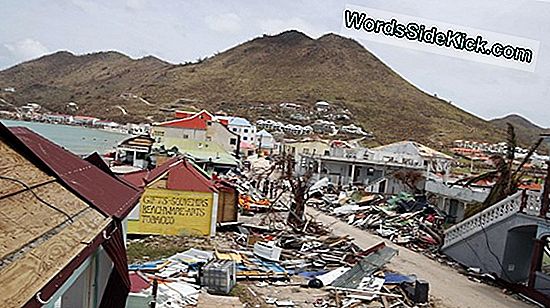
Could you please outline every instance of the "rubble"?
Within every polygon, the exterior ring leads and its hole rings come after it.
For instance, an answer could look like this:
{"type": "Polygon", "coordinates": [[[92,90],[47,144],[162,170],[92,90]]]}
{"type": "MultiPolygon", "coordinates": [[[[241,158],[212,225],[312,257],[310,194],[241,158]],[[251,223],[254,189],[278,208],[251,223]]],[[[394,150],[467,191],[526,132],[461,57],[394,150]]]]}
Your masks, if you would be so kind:
{"type": "MultiPolygon", "coordinates": [[[[171,302],[194,307],[199,301],[202,293],[231,295],[235,285],[243,284],[246,288],[239,288],[240,292],[246,292],[255,305],[266,305],[276,307],[355,307],[376,305],[380,307],[406,307],[421,303],[427,285],[412,275],[403,275],[386,270],[385,266],[397,252],[395,248],[388,247],[382,242],[367,249],[361,249],[350,236],[335,236],[326,225],[317,222],[313,217],[304,217],[299,227],[288,223],[289,208],[280,196],[268,199],[244,178],[234,175],[233,182],[241,194],[239,201],[241,211],[248,214],[240,218],[238,223],[218,225],[217,244],[208,249],[203,244],[201,249],[192,247],[167,257],[130,264],[129,269],[147,279],[151,286],[132,294],[130,298],[140,296],[154,296],[151,289],[158,283],[157,307],[170,307],[162,303],[171,302]],[[313,297],[295,297],[290,295],[301,292],[317,294],[313,297]],[[273,291],[278,290],[291,290],[290,294],[273,291]]],[[[436,231],[439,217],[437,212],[432,212],[427,205],[407,195],[402,195],[395,199],[387,202],[378,195],[353,192],[347,192],[337,195],[328,180],[315,185],[315,197],[308,203],[359,227],[379,232],[394,241],[426,249],[437,246],[441,239],[436,231]]]]}
{"type": "Polygon", "coordinates": [[[368,230],[390,240],[395,243],[415,251],[436,253],[443,242],[443,224],[446,216],[436,207],[431,205],[421,196],[415,196],[405,193],[401,193],[388,199],[378,194],[366,192],[362,192],[358,190],[340,191],[338,195],[329,192],[331,185],[323,179],[315,184],[314,187],[324,187],[324,189],[317,188],[311,193],[313,197],[309,199],[307,205],[339,218],[349,224],[362,229],[368,230]],[[325,183],[316,185],[323,181],[325,183]]]}

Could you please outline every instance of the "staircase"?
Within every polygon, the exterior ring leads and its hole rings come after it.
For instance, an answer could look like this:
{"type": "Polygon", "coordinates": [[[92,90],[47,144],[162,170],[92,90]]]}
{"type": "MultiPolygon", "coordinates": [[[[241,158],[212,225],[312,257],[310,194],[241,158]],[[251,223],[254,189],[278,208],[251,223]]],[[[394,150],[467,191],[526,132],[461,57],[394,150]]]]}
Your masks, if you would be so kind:
{"type": "Polygon", "coordinates": [[[521,213],[536,217],[539,215],[541,201],[540,200],[540,193],[528,191],[519,191],[484,210],[470,217],[448,229],[445,232],[444,244],[441,250],[444,251],[448,248],[482,231],[487,228],[500,222],[516,214],[521,213]]]}

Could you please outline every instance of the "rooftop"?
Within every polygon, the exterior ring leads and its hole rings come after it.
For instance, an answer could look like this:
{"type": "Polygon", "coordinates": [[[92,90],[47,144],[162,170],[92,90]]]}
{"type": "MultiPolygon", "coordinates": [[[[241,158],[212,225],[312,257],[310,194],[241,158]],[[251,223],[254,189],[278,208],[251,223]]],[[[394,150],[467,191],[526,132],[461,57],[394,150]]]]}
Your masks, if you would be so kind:
{"type": "Polygon", "coordinates": [[[168,138],[164,138],[162,143],[166,149],[170,149],[173,147],[177,147],[180,152],[187,154],[193,158],[198,162],[206,162],[211,161],[216,164],[239,166],[239,161],[215,142],[199,141],[188,139],[172,138],[168,138]]]}
{"type": "Polygon", "coordinates": [[[112,219],[89,204],[77,194],[72,192],[43,162],[34,155],[13,135],[4,126],[0,125],[0,176],[0,225],[2,229],[0,236],[0,279],[2,283],[2,292],[0,292],[0,302],[7,307],[19,307],[31,303],[38,306],[36,295],[39,291],[43,298],[48,298],[68,279],[72,272],[93,250],[89,250],[103,241],[101,234],[111,223],[112,219]]]}

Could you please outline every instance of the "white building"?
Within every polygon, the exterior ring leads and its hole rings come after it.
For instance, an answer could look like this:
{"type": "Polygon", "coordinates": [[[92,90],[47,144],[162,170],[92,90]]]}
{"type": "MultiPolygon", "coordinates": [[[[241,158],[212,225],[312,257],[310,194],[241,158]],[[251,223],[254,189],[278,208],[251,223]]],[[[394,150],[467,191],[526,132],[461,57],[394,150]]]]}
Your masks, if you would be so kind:
{"type": "Polygon", "coordinates": [[[258,149],[271,151],[274,149],[275,145],[275,141],[273,135],[266,131],[266,130],[262,130],[256,133],[256,145],[258,149]]]}
{"type": "Polygon", "coordinates": [[[423,167],[432,172],[438,172],[447,173],[450,169],[451,165],[454,160],[455,159],[450,156],[413,141],[402,141],[382,146],[371,149],[373,153],[373,160],[403,164],[413,166],[418,166],[423,167]]]}
{"type": "Polygon", "coordinates": [[[251,123],[246,119],[241,117],[221,116],[215,116],[221,120],[227,120],[228,123],[227,126],[229,130],[240,136],[242,141],[252,144],[256,143],[256,135],[257,131],[256,126],[251,123]]]}
{"type": "Polygon", "coordinates": [[[317,103],[316,101],[315,107],[316,111],[320,112],[325,111],[327,111],[329,109],[330,105],[328,102],[324,101],[318,101],[317,103]]]}

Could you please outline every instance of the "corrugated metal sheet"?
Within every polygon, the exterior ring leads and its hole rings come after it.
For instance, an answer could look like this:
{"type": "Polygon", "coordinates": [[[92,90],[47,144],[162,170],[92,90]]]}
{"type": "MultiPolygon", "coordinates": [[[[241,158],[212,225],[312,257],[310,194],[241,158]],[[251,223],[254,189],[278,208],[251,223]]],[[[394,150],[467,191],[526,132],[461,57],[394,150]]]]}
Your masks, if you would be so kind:
{"type": "Polygon", "coordinates": [[[212,181],[208,178],[191,163],[183,157],[174,157],[154,169],[150,171],[142,171],[131,173],[124,175],[125,180],[141,187],[145,187],[149,184],[165,174],[168,174],[168,180],[165,188],[169,189],[185,191],[214,192],[218,191],[212,181]]]}
{"type": "Polygon", "coordinates": [[[348,271],[333,281],[331,285],[335,287],[350,288],[354,289],[358,287],[364,277],[370,276],[384,266],[391,258],[397,254],[397,250],[390,247],[384,247],[368,255],[348,271]]]}
{"type": "Polygon", "coordinates": [[[9,129],[24,146],[50,169],[51,173],[58,178],[76,194],[106,215],[122,219],[128,215],[138,201],[142,192],[136,187],[116,177],[114,177],[104,172],[92,164],[71,153],[27,128],[18,127],[14,127],[9,129]]]}

